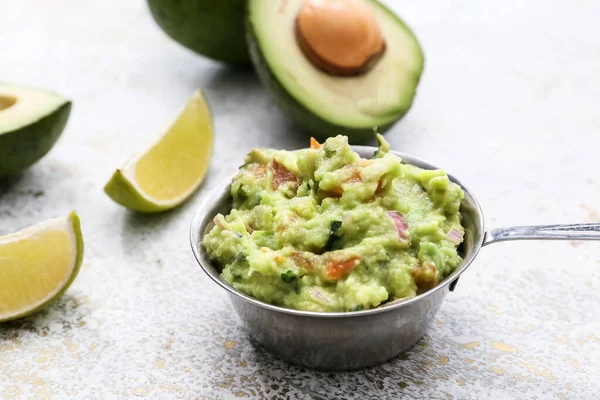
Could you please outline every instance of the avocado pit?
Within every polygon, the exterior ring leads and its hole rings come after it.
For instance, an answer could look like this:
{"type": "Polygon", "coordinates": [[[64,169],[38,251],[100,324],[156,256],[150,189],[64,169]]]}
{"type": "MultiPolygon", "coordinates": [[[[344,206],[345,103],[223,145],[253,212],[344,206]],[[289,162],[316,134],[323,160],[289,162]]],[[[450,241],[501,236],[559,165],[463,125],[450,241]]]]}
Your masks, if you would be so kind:
{"type": "Polygon", "coordinates": [[[307,0],[302,6],[296,17],[295,26],[296,39],[302,52],[315,67],[332,75],[345,76],[361,75],[369,71],[385,53],[386,45],[377,20],[371,8],[361,0],[307,0]]]}
{"type": "Polygon", "coordinates": [[[17,102],[17,98],[13,96],[0,94],[0,112],[5,110],[13,106],[17,102]]]}

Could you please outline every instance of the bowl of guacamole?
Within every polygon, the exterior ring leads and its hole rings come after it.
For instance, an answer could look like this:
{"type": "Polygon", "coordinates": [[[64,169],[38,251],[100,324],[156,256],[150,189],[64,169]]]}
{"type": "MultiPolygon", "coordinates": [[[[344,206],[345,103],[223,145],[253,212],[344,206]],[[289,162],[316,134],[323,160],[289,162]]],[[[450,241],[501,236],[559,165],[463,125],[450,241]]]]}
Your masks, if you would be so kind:
{"type": "Polygon", "coordinates": [[[411,298],[434,287],[457,268],[462,261],[458,248],[463,241],[464,233],[459,210],[464,194],[460,186],[452,182],[443,170],[428,170],[402,163],[401,158],[389,152],[389,145],[379,135],[380,146],[371,158],[363,158],[352,150],[345,136],[336,136],[321,144],[313,141],[311,148],[296,151],[254,149],[246,157],[231,185],[232,209],[226,214],[217,214],[214,218],[214,226],[203,238],[201,243],[211,260],[221,268],[221,277],[235,289],[266,303],[296,310],[320,312],[349,312],[372,309],[392,301],[411,298]]]}
{"type": "Polygon", "coordinates": [[[448,292],[453,290],[459,276],[473,260],[483,241],[481,209],[466,187],[446,172],[420,159],[393,151],[382,136],[378,136],[379,147],[351,146],[346,136],[336,136],[319,143],[313,139],[309,148],[293,151],[256,148],[248,153],[235,176],[208,196],[195,215],[191,228],[191,244],[196,259],[211,279],[228,292],[234,307],[252,337],[282,359],[307,367],[325,370],[344,370],[375,365],[399,354],[420,340],[448,292]]]}

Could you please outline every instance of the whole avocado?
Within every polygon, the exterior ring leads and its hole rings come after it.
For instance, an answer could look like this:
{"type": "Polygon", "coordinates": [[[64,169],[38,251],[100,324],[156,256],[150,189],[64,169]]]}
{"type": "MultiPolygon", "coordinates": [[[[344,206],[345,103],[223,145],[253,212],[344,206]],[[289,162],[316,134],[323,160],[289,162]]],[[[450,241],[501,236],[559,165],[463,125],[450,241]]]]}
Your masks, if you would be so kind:
{"type": "Polygon", "coordinates": [[[203,56],[227,63],[238,65],[250,65],[250,61],[245,40],[244,18],[246,5],[246,0],[148,0],[149,8],[154,19],[167,35],[184,46],[203,56]]]}

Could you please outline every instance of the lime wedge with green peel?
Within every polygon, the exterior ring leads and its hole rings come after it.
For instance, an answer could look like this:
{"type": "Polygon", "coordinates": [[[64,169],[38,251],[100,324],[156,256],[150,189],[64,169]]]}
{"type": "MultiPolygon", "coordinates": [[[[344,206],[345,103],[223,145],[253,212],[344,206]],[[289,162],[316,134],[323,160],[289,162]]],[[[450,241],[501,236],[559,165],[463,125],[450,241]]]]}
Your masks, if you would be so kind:
{"type": "Polygon", "coordinates": [[[213,125],[209,107],[201,91],[197,91],[188,101],[184,109],[172,126],[147,150],[129,160],[122,168],[117,170],[104,188],[105,192],[116,202],[132,210],[140,212],[157,212],[167,210],[178,206],[191,196],[201,183],[208,169],[212,154],[213,142],[213,125]]]}
{"type": "Polygon", "coordinates": [[[48,220],[16,233],[0,237],[0,323],[23,317],[42,309],[57,299],[66,291],[78,274],[83,256],[83,240],[78,215],[71,211],[68,217],[48,220]]]}
{"type": "Polygon", "coordinates": [[[49,152],[60,136],[67,122],[71,108],[71,103],[59,95],[48,91],[20,86],[0,83],[0,178],[16,173],[32,165],[49,152]]]}

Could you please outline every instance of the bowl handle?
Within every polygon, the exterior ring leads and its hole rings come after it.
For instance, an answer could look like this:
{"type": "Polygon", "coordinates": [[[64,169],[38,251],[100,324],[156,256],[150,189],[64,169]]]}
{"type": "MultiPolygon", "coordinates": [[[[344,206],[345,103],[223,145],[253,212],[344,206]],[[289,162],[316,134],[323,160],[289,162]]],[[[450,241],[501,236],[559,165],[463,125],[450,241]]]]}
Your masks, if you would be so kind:
{"type": "Polygon", "coordinates": [[[600,240],[600,223],[585,223],[583,224],[548,225],[528,226],[519,226],[494,229],[485,233],[482,246],[504,241],[517,240],[600,240]]]}

